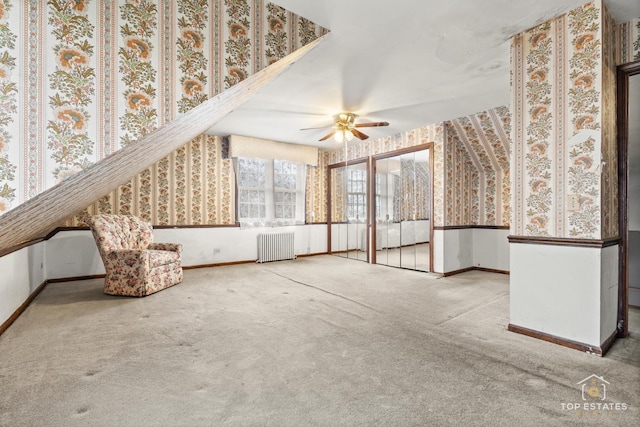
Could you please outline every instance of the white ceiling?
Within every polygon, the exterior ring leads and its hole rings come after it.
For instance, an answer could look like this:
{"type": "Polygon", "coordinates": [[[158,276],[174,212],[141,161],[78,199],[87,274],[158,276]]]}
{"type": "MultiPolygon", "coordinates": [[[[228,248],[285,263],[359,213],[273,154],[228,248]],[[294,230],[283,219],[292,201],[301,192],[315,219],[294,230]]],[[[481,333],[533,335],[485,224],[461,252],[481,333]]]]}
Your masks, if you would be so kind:
{"type": "MultiPolygon", "coordinates": [[[[330,30],[325,40],[262,90],[251,100],[211,128],[208,133],[218,135],[234,134],[321,147],[329,149],[336,146],[334,141],[317,142],[331,129],[300,131],[301,127],[332,126],[332,115],[341,111],[350,111],[359,115],[355,122],[389,121],[390,127],[361,129],[374,138],[391,135],[441,121],[453,119],[509,103],[509,37],[584,4],[584,0],[326,0],[272,0],[273,2],[330,30]]],[[[625,22],[640,16],[640,0],[604,0],[616,22],[625,22]]]]}

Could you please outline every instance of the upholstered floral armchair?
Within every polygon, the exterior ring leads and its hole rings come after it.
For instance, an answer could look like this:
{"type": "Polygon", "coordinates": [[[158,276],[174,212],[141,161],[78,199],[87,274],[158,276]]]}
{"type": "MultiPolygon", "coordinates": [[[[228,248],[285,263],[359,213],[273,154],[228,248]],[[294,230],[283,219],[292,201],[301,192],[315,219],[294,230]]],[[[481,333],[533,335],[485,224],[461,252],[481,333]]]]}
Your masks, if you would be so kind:
{"type": "Polygon", "coordinates": [[[105,267],[106,273],[104,288],[104,294],[130,296],[145,296],[182,282],[183,278],[182,261],[182,245],[167,243],[153,243],[153,230],[151,224],[137,217],[128,215],[112,215],[103,214],[92,216],[86,220],[91,229],[105,267]]]}

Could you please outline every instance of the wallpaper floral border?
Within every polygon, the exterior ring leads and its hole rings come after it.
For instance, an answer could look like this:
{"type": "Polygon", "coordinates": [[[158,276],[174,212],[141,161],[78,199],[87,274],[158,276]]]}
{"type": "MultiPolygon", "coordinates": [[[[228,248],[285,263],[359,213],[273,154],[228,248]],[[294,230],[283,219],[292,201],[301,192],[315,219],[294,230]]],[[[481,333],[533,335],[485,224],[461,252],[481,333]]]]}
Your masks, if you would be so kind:
{"type": "Polygon", "coordinates": [[[47,123],[47,143],[49,150],[49,157],[55,164],[52,172],[58,183],[66,177],[76,173],[90,164],[89,156],[93,154],[94,142],[89,135],[87,128],[91,116],[89,109],[92,104],[95,91],[95,70],[92,65],[94,50],[93,42],[94,28],[87,16],[88,2],[82,1],[71,3],[64,0],[48,0],[48,20],[55,43],[52,49],[56,59],[56,68],[48,75],[49,85],[49,105],[52,113],[47,123]]]}
{"type": "Polygon", "coordinates": [[[554,106],[549,95],[552,91],[551,74],[551,64],[546,54],[551,50],[552,44],[551,24],[547,22],[539,26],[528,34],[528,41],[531,47],[526,58],[527,70],[529,78],[526,84],[526,98],[529,121],[527,127],[527,138],[528,151],[525,157],[527,174],[527,186],[530,190],[526,196],[527,216],[526,231],[528,235],[539,236],[550,236],[550,230],[554,225],[551,211],[555,184],[552,180],[553,174],[551,152],[554,143],[552,131],[552,113],[554,106]]]}
{"type": "Polygon", "coordinates": [[[207,69],[208,62],[204,52],[206,38],[205,33],[208,24],[207,17],[209,12],[207,0],[178,1],[178,24],[180,35],[177,40],[177,61],[182,75],[179,80],[182,90],[182,95],[178,103],[178,113],[185,113],[208,99],[206,88],[208,82],[207,69]]]}
{"type": "Polygon", "coordinates": [[[228,88],[245,79],[250,73],[249,69],[251,54],[251,41],[249,34],[251,28],[250,13],[251,9],[247,0],[225,0],[224,4],[229,18],[227,22],[229,37],[225,43],[225,64],[227,72],[225,79],[225,88],[228,88]]]}
{"type": "Polygon", "coordinates": [[[123,133],[120,139],[122,147],[127,145],[157,128],[156,81],[157,69],[152,62],[155,49],[153,41],[156,37],[158,28],[157,15],[157,5],[150,1],[144,0],[128,0],[119,7],[122,21],[120,26],[121,44],[119,51],[119,67],[120,77],[125,89],[122,94],[125,100],[125,112],[120,118],[120,127],[123,133]]]}

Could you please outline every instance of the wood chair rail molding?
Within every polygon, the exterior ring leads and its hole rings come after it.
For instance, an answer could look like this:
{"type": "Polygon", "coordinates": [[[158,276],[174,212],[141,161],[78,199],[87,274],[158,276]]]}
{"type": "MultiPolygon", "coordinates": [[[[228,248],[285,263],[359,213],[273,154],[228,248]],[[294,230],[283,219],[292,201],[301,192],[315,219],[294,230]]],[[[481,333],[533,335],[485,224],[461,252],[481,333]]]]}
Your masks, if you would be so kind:
{"type": "Polygon", "coordinates": [[[620,244],[620,238],[616,237],[602,240],[592,239],[559,238],[553,237],[523,236],[509,235],[508,237],[509,243],[516,244],[529,244],[546,245],[561,246],[580,247],[603,248],[620,244]]]}
{"type": "Polygon", "coordinates": [[[446,231],[450,230],[473,229],[477,229],[500,230],[509,230],[510,228],[509,226],[495,225],[455,225],[451,226],[433,226],[434,230],[446,231]]]}
{"type": "Polygon", "coordinates": [[[0,217],[0,251],[7,248],[18,245],[45,235],[58,226],[60,222],[82,210],[120,185],[167,156],[201,134],[248,100],[257,92],[320,43],[321,37],[210,99],[173,121],[168,123],[74,175],[23,203],[0,217]]]}

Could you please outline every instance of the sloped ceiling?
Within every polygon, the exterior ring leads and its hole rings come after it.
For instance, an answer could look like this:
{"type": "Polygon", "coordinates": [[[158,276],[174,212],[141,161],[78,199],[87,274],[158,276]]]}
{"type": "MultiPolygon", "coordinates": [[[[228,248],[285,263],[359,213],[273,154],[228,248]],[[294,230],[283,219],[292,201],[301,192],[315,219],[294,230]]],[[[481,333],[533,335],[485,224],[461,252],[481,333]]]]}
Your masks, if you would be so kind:
{"type": "MultiPolygon", "coordinates": [[[[331,140],[319,143],[326,130],[299,131],[303,128],[331,125],[331,116],[340,111],[352,111],[359,115],[359,121],[389,121],[391,127],[366,129],[371,137],[388,136],[432,123],[458,118],[501,105],[509,105],[509,37],[584,4],[585,0],[483,0],[437,0],[348,0],[272,0],[277,4],[332,31],[322,44],[245,105],[208,130],[211,135],[235,134],[317,146],[328,149],[333,148],[331,140]]],[[[606,5],[616,21],[624,22],[640,15],[640,0],[606,0],[606,5]]]]}
{"type": "Polygon", "coordinates": [[[175,120],[164,125],[107,157],[21,204],[0,217],[0,256],[18,246],[36,238],[41,238],[56,227],[63,220],[78,212],[96,200],[114,189],[124,180],[134,176],[200,135],[209,127],[238,107],[303,56],[321,43],[322,39],[318,39],[216,96],[197,106],[175,120]]]}

